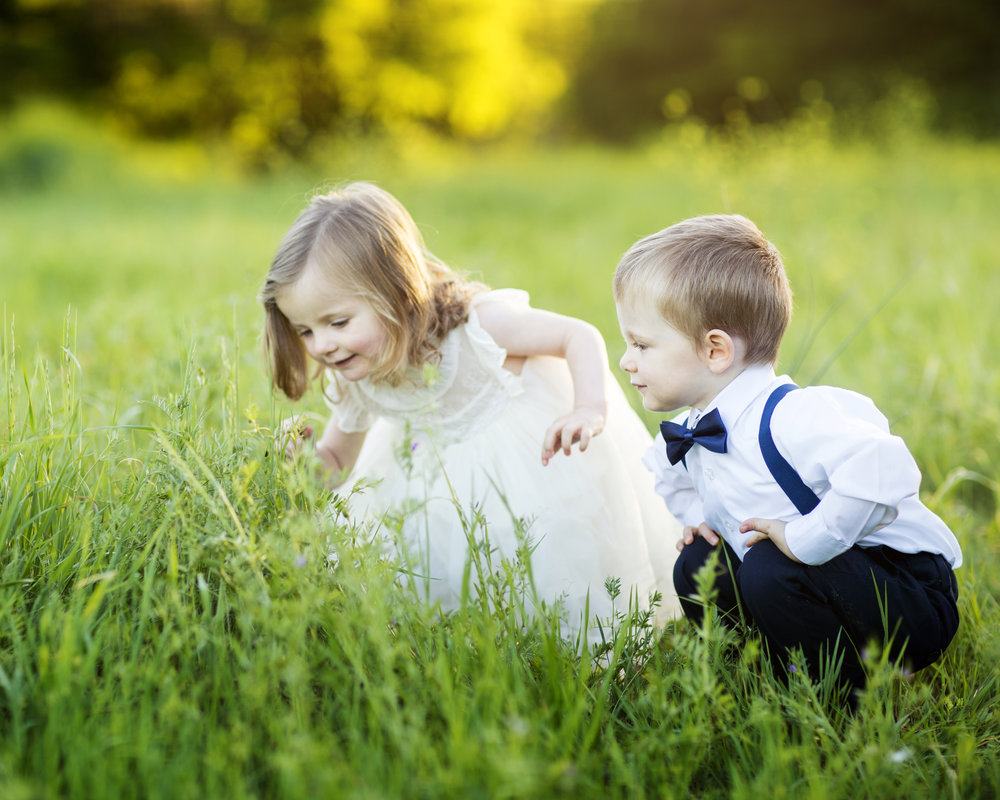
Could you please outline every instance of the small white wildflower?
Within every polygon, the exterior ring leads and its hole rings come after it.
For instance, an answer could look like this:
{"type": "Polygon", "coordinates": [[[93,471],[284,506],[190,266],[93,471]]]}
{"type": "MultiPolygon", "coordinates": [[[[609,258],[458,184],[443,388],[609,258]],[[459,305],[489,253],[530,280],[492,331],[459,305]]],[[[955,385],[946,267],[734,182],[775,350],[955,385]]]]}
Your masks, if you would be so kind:
{"type": "Polygon", "coordinates": [[[889,754],[889,760],[893,763],[899,764],[905,761],[910,757],[911,753],[909,749],[904,747],[896,750],[889,754]]]}

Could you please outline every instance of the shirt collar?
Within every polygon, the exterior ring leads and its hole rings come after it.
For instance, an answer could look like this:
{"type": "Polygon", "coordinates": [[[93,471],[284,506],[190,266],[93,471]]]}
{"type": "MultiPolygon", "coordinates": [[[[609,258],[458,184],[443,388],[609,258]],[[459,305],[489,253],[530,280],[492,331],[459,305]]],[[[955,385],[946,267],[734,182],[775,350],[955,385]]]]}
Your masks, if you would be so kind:
{"type": "Polygon", "coordinates": [[[732,425],[752,403],[775,379],[776,375],[772,365],[768,364],[756,364],[748,366],[718,393],[701,413],[706,413],[717,407],[725,425],[732,425]]]}

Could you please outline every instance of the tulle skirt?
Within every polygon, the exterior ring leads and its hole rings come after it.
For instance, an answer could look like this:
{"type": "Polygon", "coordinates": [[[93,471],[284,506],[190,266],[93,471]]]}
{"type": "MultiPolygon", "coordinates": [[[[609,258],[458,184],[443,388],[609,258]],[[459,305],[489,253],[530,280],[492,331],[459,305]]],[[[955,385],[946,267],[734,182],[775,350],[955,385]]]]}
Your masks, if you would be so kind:
{"type": "Polygon", "coordinates": [[[630,600],[644,609],[654,591],[662,595],[655,617],[660,624],[680,614],[671,578],[680,528],[653,490],[653,477],[640,461],[652,440],[609,371],[606,377],[609,404],[606,428],[582,453],[575,447],[570,457],[558,454],[544,467],[541,462],[542,439],[547,426],[573,406],[572,382],[564,360],[535,356],[525,362],[521,376],[522,392],[512,397],[504,413],[482,422],[473,433],[454,442],[453,432],[410,430],[400,422],[382,418],[372,426],[345,490],[361,485],[348,499],[350,518],[375,525],[398,549],[423,596],[446,610],[455,608],[487,569],[499,569],[505,560],[530,577],[533,602],[561,603],[564,634],[571,638],[583,630],[586,616],[586,638],[592,643],[599,640],[598,620],[605,624],[616,611],[628,612],[630,600]],[[604,586],[607,578],[620,579],[621,593],[614,602],[604,586]]]}

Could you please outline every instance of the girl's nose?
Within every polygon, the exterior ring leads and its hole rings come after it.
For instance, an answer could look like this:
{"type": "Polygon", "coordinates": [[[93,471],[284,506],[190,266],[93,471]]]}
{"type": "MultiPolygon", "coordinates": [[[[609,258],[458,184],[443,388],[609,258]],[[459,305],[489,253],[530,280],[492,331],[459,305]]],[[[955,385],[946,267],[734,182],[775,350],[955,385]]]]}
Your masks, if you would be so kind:
{"type": "Polygon", "coordinates": [[[325,330],[315,331],[313,337],[313,349],[316,358],[321,358],[336,349],[334,338],[325,330]]]}
{"type": "Polygon", "coordinates": [[[620,368],[627,372],[631,372],[634,371],[634,366],[629,356],[628,350],[622,355],[619,363],[620,368]]]}

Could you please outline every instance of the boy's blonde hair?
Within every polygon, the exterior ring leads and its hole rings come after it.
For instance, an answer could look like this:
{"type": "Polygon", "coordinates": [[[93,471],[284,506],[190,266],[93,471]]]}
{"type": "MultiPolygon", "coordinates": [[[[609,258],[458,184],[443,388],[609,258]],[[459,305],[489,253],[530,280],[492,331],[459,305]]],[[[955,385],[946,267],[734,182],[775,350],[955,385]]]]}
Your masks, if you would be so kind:
{"type": "Polygon", "coordinates": [[[651,302],[668,323],[687,337],[697,347],[702,346],[704,334],[713,329],[722,330],[743,340],[748,364],[774,364],[777,360],[779,347],[791,315],[792,295],[779,252],[750,220],[740,215],[708,215],[686,220],[639,240],[625,253],[615,271],[613,289],[616,302],[631,305],[651,302]]]}
{"type": "Polygon", "coordinates": [[[467,320],[471,296],[487,287],[465,281],[428,251],[413,218],[392,195],[370,183],[357,182],[314,198],[289,229],[279,246],[259,295],[266,317],[262,343],[271,368],[271,382],[293,400],[302,397],[309,385],[307,355],[301,338],[277,306],[277,298],[283,289],[295,283],[310,262],[324,271],[339,288],[368,302],[387,330],[387,346],[369,374],[372,380],[399,385],[408,366],[418,366],[433,358],[445,334],[467,320]]]}

